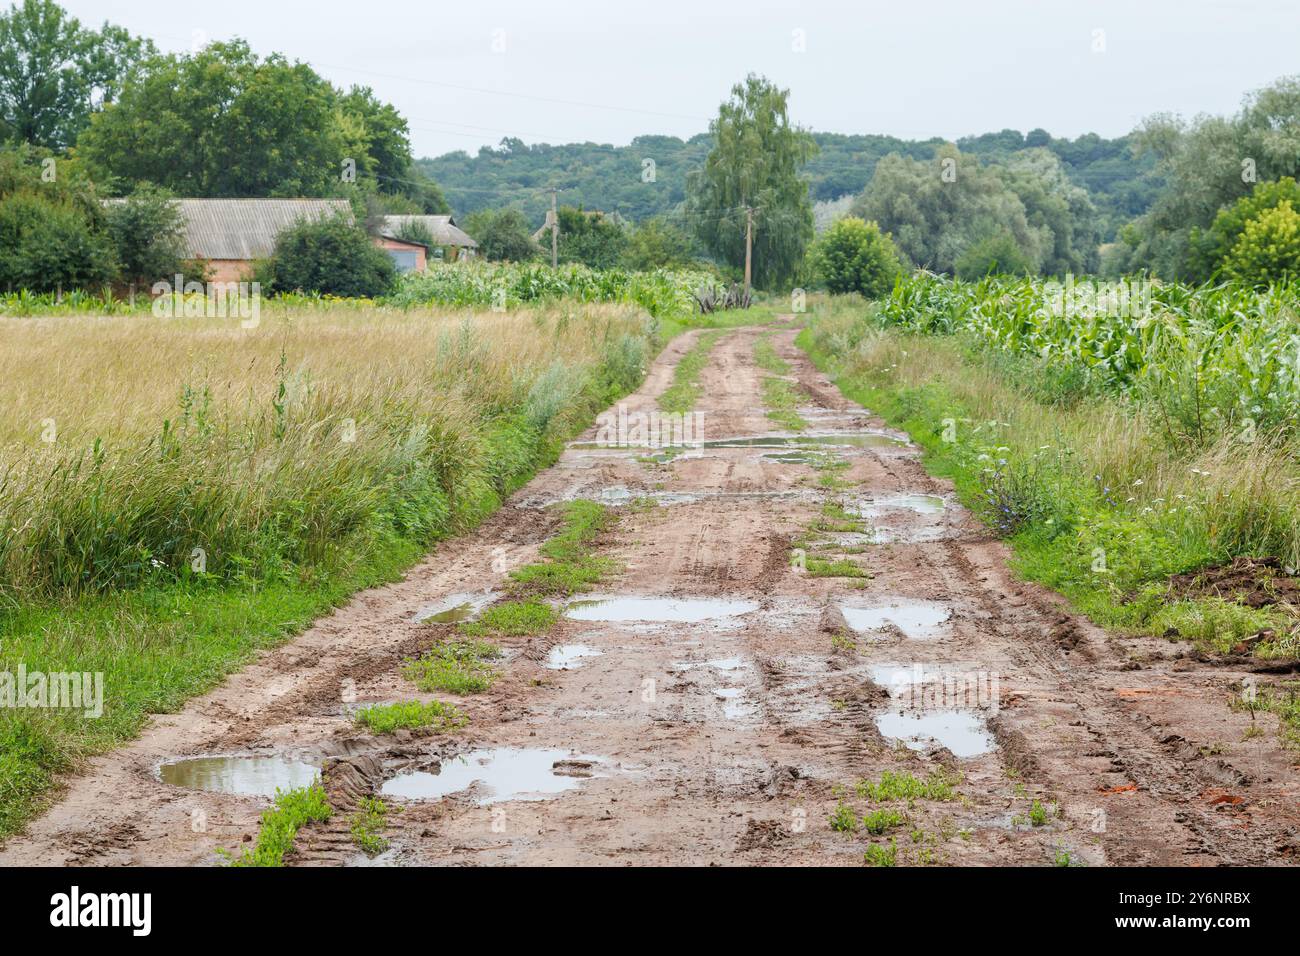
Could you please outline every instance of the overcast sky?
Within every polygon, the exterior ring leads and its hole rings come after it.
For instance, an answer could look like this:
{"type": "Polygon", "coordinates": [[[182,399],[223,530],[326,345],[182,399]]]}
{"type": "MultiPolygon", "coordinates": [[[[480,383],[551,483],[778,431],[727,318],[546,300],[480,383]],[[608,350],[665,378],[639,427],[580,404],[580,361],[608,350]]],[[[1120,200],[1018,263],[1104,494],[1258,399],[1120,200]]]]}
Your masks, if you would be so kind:
{"type": "Polygon", "coordinates": [[[1300,3],[1295,0],[887,0],[781,3],[760,0],[567,0],[474,0],[400,3],[393,0],[62,0],[64,6],[89,25],[109,20],[152,38],[164,50],[181,51],[208,40],[243,36],[260,55],[276,51],[307,62],[338,85],[366,84],[408,117],[416,156],[477,149],[511,134],[531,143],[588,141],[622,144],[645,132],[690,136],[703,130],[733,83],[755,70],[790,88],[792,119],[813,130],[949,138],[1007,128],[1044,128],[1055,135],[1121,135],[1153,111],[1232,113],[1244,93],[1300,68],[1300,3]]]}

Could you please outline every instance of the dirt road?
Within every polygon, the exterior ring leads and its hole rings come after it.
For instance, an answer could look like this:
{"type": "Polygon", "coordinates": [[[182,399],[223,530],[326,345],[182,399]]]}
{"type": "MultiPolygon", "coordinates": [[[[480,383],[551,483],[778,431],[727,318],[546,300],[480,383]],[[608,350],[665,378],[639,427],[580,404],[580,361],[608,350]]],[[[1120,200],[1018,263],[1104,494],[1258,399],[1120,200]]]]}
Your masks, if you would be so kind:
{"type": "MultiPolygon", "coordinates": [[[[474,534],[443,545],[400,584],[370,591],[174,715],[158,717],[137,742],[91,764],[54,807],[0,853],[0,864],[216,864],[215,847],[235,848],[255,835],[265,799],[190,789],[161,782],[159,764],[195,755],[269,755],[325,767],[326,786],[341,813],[300,833],[296,865],[367,862],[349,836],[349,811],[363,795],[382,791],[394,807],[380,864],[861,864],[869,845],[901,864],[1291,864],[1300,852],[1300,770],[1277,742],[1275,717],[1230,708],[1247,672],[1197,661],[1175,642],[1112,638],[1063,610],[1060,599],[1006,571],[1007,552],[919,465],[917,448],[841,396],[794,346],[795,327],[779,323],[771,339],[808,401],[802,413],[818,443],[726,442],[770,434],[753,346],[768,329],[739,329],[723,335],[700,379],[705,438],[723,443],[657,462],[642,448],[592,447],[593,430],[474,534]],[[560,519],[548,503],[577,497],[609,501],[621,517],[599,546],[624,569],[543,638],[504,639],[503,677],[487,692],[460,700],[472,723],[454,735],[369,737],[347,717],[354,704],[419,696],[401,674],[401,661],[449,634],[454,625],[416,622],[421,615],[500,590],[507,570],[529,561],[560,519]],[[907,780],[946,784],[911,800],[876,801],[855,783],[907,780]],[[857,564],[870,578],[815,576],[813,553],[857,564]],[[839,806],[851,808],[856,832],[836,832],[828,822],[839,806]],[[899,812],[868,833],[857,820],[881,807],[899,812]]],[[[628,414],[650,411],[697,332],[672,343],[626,406],[628,414]]]]}

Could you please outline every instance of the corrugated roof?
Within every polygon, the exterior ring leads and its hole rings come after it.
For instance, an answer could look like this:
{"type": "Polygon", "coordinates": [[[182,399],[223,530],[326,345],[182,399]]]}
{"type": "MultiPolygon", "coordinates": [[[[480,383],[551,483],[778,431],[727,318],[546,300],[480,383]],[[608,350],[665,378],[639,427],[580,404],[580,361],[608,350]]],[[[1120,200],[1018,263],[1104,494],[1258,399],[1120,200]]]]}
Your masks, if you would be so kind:
{"type": "Polygon", "coordinates": [[[433,238],[433,244],[439,246],[454,246],[464,248],[477,248],[477,243],[457,226],[450,215],[386,215],[384,219],[383,235],[393,238],[398,238],[403,225],[410,223],[419,223],[427,229],[433,238]]]}
{"type": "Polygon", "coordinates": [[[277,234],[300,221],[314,221],[341,214],[351,222],[353,218],[351,203],[340,199],[177,199],[185,225],[187,253],[192,258],[242,260],[264,258],[272,254],[277,234]]]}

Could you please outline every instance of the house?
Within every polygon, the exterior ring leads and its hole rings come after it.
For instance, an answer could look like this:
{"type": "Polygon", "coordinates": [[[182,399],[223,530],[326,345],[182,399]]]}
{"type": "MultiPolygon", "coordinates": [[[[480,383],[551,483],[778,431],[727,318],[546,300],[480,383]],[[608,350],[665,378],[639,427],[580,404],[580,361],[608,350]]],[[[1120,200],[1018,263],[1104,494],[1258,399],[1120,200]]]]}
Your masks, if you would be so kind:
{"type": "Polygon", "coordinates": [[[227,282],[251,279],[255,260],[267,258],[273,253],[277,235],[300,221],[316,221],[339,215],[353,221],[352,205],[344,199],[179,199],[178,204],[184,225],[186,257],[204,262],[212,282],[227,282]]]}
{"type": "Polygon", "coordinates": [[[389,251],[401,271],[424,271],[428,257],[444,261],[454,261],[474,256],[479,245],[473,239],[460,229],[450,215],[386,215],[383,219],[378,242],[389,251]],[[422,257],[412,251],[411,246],[419,246],[426,249],[426,256],[422,257]],[[419,232],[427,234],[433,240],[426,245],[418,236],[419,232]]]}

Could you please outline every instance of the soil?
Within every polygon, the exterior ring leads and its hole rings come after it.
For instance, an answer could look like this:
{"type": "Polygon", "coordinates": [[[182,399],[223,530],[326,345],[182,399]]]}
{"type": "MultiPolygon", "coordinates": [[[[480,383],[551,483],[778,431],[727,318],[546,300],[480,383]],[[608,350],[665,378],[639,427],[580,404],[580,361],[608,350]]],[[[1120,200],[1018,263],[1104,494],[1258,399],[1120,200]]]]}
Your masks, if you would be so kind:
{"type": "MultiPolygon", "coordinates": [[[[160,782],[160,763],[199,754],[277,755],[317,762],[336,812],[328,823],[303,829],[290,864],[485,865],[588,864],[861,865],[867,843],[898,842],[898,863],[1049,865],[1064,858],[1089,865],[1295,864],[1300,853],[1300,770],[1296,754],[1280,745],[1276,717],[1231,707],[1246,681],[1262,688],[1270,679],[1233,664],[1201,662],[1176,641],[1111,636],[1069,611],[1060,597],[1009,573],[1007,548],[953,501],[951,485],[927,476],[914,445],[863,445],[833,449],[850,462],[847,491],[822,488],[814,466],[762,447],[712,447],[655,463],[643,449],[570,448],[474,533],[442,545],[399,583],[366,592],[174,714],[156,716],[136,742],[90,762],[49,810],[0,852],[0,864],[220,865],[217,851],[254,840],[265,799],[183,789],[160,782]],[[370,736],[349,720],[356,704],[422,697],[401,675],[403,660],[455,632],[452,624],[415,623],[420,610],[454,594],[500,590],[507,570],[532,560],[559,518],[546,502],[601,495],[609,489],[663,497],[659,507],[618,507],[619,520],[598,546],[624,569],[593,597],[650,597],[741,601],[729,616],[673,623],[564,619],[546,636],[503,639],[502,677],[485,693],[457,699],[471,723],[452,734],[370,736]],[[359,802],[408,771],[447,774],[470,752],[501,755],[559,751],[543,794],[531,778],[502,782],[506,760],[460,791],[425,800],[388,796],[390,850],[369,861],[350,839],[349,822],[359,802]],[[958,708],[976,752],[961,757],[944,745],[883,737],[877,718],[905,706],[885,674],[982,675],[993,694],[958,708]],[[828,501],[868,505],[881,536],[852,554],[873,576],[863,580],[810,576],[789,559],[791,548],[828,501]],[[827,822],[842,797],[860,815],[873,808],[852,786],[888,772],[952,779],[959,799],[900,802],[908,822],[885,836],[837,833],[827,822]],[[901,608],[876,630],[851,635],[842,608],[901,608]],[[551,646],[597,650],[558,670],[546,666],[551,646]],[[940,624],[914,629],[904,609],[937,606],[947,612],[940,624]],[[885,505],[913,495],[942,496],[942,510],[885,505]]],[[[742,328],[723,335],[701,376],[704,426],[710,440],[771,434],[752,348],[763,330],[742,328]]],[[[795,348],[793,316],[772,337],[809,403],[804,412],[813,433],[881,431],[885,423],[847,400],[795,348]]],[[[666,348],[626,409],[650,411],[697,332],[666,348]]]]}
{"type": "Polygon", "coordinates": [[[1169,582],[1170,599],[1216,597],[1239,602],[1253,608],[1259,608],[1281,604],[1300,607],[1300,580],[1286,571],[1276,557],[1257,558],[1241,555],[1228,564],[1212,566],[1172,576],[1169,582]]]}

